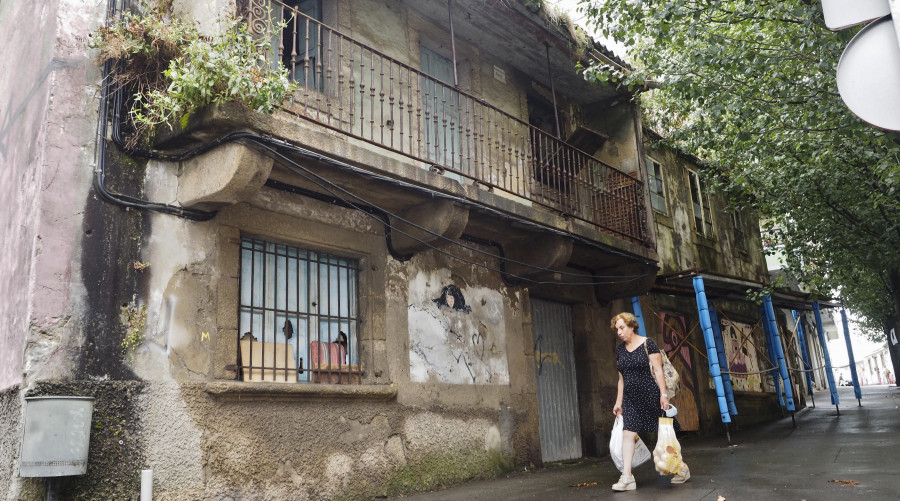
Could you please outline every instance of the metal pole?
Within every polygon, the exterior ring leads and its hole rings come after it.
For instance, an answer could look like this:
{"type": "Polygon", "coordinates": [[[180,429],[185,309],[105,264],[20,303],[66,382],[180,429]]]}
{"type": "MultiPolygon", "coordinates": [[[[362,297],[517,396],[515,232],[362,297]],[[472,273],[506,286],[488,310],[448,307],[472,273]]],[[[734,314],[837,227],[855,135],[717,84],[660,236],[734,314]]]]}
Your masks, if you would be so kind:
{"type": "MultiPolygon", "coordinates": [[[[702,332],[706,346],[710,373],[713,379],[716,396],[722,422],[726,424],[732,421],[725,395],[721,372],[710,320],[709,309],[702,276],[696,276],[692,279],[695,292],[699,318],[702,332]]],[[[730,442],[730,437],[726,430],[730,442]]]]}
{"type": "Polygon", "coordinates": [[[836,406],[837,414],[840,415],[839,408],[839,399],[833,376],[833,371],[824,333],[819,304],[818,302],[812,302],[814,317],[816,321],[816,328],[818,337],[822,348],[825,361],[826,370],[826,374],[831,394],[832,404],[836,406]]]}
{"type": "Polygon", "coordinates": [[[722,376],[723,385],[729,408],[729,413],[733,416],[739,415],[735,404],[733,386],[729,375],[730,370],[724,348],[724,343],[718,318],[717,312],[714,306],[710,305],[709,312],[713,334],[716,345],[720,369],[724,368],[722,376]]]}
{"type": "Polygon", "coordinates": [[[452,0],[448,0],[448,10],[451,42],[452,60],[453,64],[454,84],[455,87],[458,87],[457,60],[456,52],[455,47],[455,40],[453,19],[452,12],[452,0]]]}
{"type": "Polygon", "coordinates": [[[849,361],[849,366],[853,383],[855,396],[858,400],[859,405],[861,408],[861,391],[852,347],[847,316],[845,310],[841,308],[840,312],[847,350],[849,361]]]}
{"type": "Polygon", "coordinates": [[[545,42],[547,61],[548,75],[550,82],[554,111],[556,130],[556,135],[558,139],[561,139],[561,132],[559,120],[557,103],[553,76],[550,63],[550,56],[549,52],[550,44],[547,42],[545,42]]]}
{"type": "Polygon", "coordinates": [[[648,336],[642,314],[642,311],[638,295],[631,298],[633,313],[637,320],[639,327],[639,333],[645,337],[648,336]]]}
{"type": "Polygon", "coordinates": [[[786,406],[787,410],[791,412],[792,419],[795,428],[796,426],[794,419],[795,406],[793,398],[793,392],[792,381],[788,370],[781,340],[774,314],[774,310],[771,298],[771,296],[764,296],[764,305],[767,321],[769,324],[775,353],[778,358],[778,362],[784,387],[786,406]]]}
{"type": "MultiPolygon", "coordinates": [[[[804,373],[807,386],[808,395],[813,396],[812,377],[811,376],[810,370],[812,366],[810,362],[807,347],[806,338],[803,326],[804,317],[795,310],[792,310],[792,315],[795,321],[796,326],[797,340],[800,349],[800,353],[804,366],[804,373]]],[[[813,397],[813,408],[815,406],[813,397]]]]}

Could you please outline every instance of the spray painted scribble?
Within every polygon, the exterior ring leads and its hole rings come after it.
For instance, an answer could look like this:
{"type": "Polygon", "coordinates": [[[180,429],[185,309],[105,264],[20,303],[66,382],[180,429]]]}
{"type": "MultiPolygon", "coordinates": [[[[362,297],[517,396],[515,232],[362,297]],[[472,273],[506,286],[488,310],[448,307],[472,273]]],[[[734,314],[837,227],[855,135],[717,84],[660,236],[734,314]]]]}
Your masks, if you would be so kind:
{"type": "Polygon", "coordinates": [[[456,284],[448,284],[449,277],[442,277],[435,274],[426,275],[421,272],[410,280],[410,303],[408,307],[410,345],[410,379],[415,382],[437,381],[458,384],[508,384],[509,380],[503,316],[502,297],[497,291],[481,288],[460,289],[456,284]],[[468,295],[470,303],[465,302],[468,295]]]}

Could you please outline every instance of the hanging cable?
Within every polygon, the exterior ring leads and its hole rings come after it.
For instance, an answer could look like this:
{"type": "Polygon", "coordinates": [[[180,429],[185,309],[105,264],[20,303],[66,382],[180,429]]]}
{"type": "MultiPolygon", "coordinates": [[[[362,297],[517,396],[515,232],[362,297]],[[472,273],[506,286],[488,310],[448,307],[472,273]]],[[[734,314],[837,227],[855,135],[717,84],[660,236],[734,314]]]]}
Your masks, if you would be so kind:
{"type": "MultiPolygon", "coordinates": [[[[342,192],[358,200],[363,204],[379,210],[407,224],[432,235],[469,250],[496,258],[502,257],[460,243],[443,235],[429,230],[375,205],[316,174],[264,143],[272,142],[283,144],[287,144],[280,140],[267,137],[248,135],[243,138],[258,144],[264,152],[267,152],[296,174],[342,200],[353,208],[371,217],[375,217],[372,213],[365,210],[357,203],[350,201],[334,192],[342,192]]],[[[632,282],[649,276],[649,274],[629,275],[615,275],[598,277],[609,279],[590,282],[576,282],[542,281],[518,275],[510,275],[506,275],[533,284],[579,285],[590,285],[632,282]]],[[[393,230],[410,238],[437,252],[460,261],[495,272],[502,273],[500,269],[493,268],[449,252],[398,228],[392,226],[393,230]]],[[[586,275],[569,273],[512,260],[508,261],[541,271],[556,273],[585,278],[591,278],[586,275]]],[[[289,145],[293,148],[299,147],[289,145]]]]}
{"type": "MultiPolygon", "coordinates": [[[[452,258],[498,272],[508,285],[513,285],[518,280],[535,284],[592,285],[629,282],[644,278],[652,274],[598,276],[564,272],[509,259],[505,256],[501,245],[491,241],[482,241],[469,235],[462,239],[476,243],[497,247],[499,255],[466,245],[420,226],[374,205],[321,177],[275,150],[281,148],[328,165],[335,165],[373,179],[409,188],[497,215],[507,219],[511,218],[494,208],[402,181],[378,175],[278,139],[243,131],[230,133],[179,154],[174,154],[128,145],[121,136],[123,89],[119,86],[113,93],[114,118],[110,135],[114,143],[127,154],[168,162],[181,162],[195,157],[228,143],[236,141],[258,145],[268,154],[277,156],[289,169],[332,194],[331,200],[378,219],[385,227],[386,238],[391,255],[401,261],[411,257],[397,252],[390,243],[390,231],[396,231],[452,258]],[[500,260],[500,269],[490,268],[439,248],[391,225],[390,216],[417,229],[470,251],[482,254],[500,260]],[[505,267],[507,262],[524,266],[540,272],[549,272],[590,280],[575,282],[540,281],[507,273],[505,267]],[[355,203],[333,191],[337,190],[360,201],[355,203]]],[[[101,97],[98,109],[97,141],[95,145],[94,186],[101,199],[121,206],[164,213],[196,221],[208,221],[218,213],[159,203],[112,191],[106,185],[106,138],[109,130],[111,62],[106,62],[103,67],[101,97]]],[[[516,220],[545,232],[563,236],[619,256],[648,265],[656,264],[609,247],[603,246],[582,237],[532,223],[516,220]]],[[[107,22],[118,14],[114,0],[108,0],[107,22]]],[[[281,189],[291,186],[273,181],[268,185],[281,189]]],[[[301,193],[310,196],[312,192],[301,193]]]]}

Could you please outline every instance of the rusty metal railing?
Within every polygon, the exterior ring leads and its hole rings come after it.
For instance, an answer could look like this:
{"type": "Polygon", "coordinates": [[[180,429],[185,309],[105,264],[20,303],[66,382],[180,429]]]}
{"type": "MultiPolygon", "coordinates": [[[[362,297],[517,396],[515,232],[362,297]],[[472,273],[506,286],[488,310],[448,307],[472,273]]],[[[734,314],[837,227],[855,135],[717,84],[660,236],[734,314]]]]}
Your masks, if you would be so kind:
{"type": "Polygon", "coordinates": [[[643,184],[637,179],[608,165],[549,134],[481,100],[359,42],[277,0],[243,0],[240,10],[252,31],[258,34],[268,33],[272,22],[287,21],[281,37],[272,40],[273,52],[300,86],[289,107],[304,118],[429,164],[431,169],[463,182],[471,182],[505,196],[558,211],[565,216],[587,221],[620,238],[649,246],[643,184]]]}

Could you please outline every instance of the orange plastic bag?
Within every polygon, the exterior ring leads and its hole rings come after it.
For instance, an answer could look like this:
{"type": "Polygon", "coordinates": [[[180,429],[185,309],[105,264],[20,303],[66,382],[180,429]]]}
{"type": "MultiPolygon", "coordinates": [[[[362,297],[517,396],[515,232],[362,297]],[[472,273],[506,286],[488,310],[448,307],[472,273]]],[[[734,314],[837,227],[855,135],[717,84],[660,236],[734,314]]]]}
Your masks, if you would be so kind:
{"type": "Polygon", "coordinates": [[[673,474],[678,474],[683,464],[680,444],[677,439],[675,434],[673,418],[661,417],[659,420],[658,441],[653,451],[653,460],[655,465],[655,469],[662,475],[673,474]]]}

